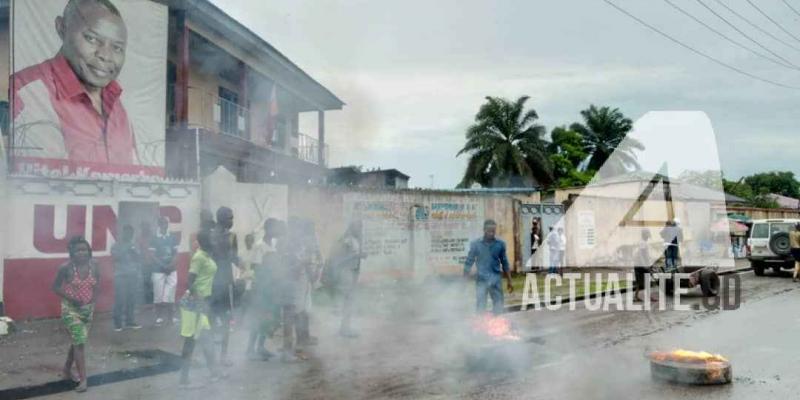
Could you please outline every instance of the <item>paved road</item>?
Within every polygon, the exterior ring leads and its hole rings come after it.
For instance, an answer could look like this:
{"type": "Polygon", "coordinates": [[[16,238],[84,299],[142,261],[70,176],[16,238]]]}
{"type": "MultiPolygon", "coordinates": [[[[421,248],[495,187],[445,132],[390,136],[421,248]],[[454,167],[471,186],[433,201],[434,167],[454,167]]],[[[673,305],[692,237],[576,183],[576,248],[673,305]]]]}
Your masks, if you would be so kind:
{"type": "Polygon", "coordinates": [[[800,302],[798,287],[787,278],[756,278],[749,274],[743,274],[745,302],[738,311],[713,311],[645,313],[619,313],[601,314],[570,329],[555,328],[551,332],[555,339],[543,345],[550,350],[558,349],[562,354],[554,363],[534,367],[535,372],[511,378],[501,385],[474,388],[464,397],[473,398],[600,398],[675,399],[679,398],[724,399],[800,398],[800,380],[796,378],[799,372],[797,334],[800,330],[800,316],[797,312],[800,302]],[[734,384],[712,387],[687,387],[653,382],[650,378],[648,364],[644,356],[649,350],[683,348],[721,353],[730,359],[733,365],[734,384]],[[569,349],[571,343],[582,343],[575,349],[569,349]]]}
{"type": "MultiPolygon", "coordinates": [[[[518,342],[490,344],[475,338],[466,320],[472,300],[449,295],[463,292],[463,288],[440,288],[437,295],[422,295],[393,300],[419,312],[405,320],[388,314],[364,316],[358,320],[363,335],[354,341],[333,336],[336,324],[335,316],[321,309],[316,326],[321,342],[310,361],[288,365],[277,362],[249,362],[239,359],[230,370],[232,376],[228,381],[193,392],[181,392],[176,389],[177,375],[173,373],[92,388],[84,396],[68,393],[47,397],[55,399],[175,399],[220,398],[226,400],[283,398],[306,399],[412,398],[525,399],[620,398],[674,399],[689,396],[702,399],[728,399],[797,398],[800,392],[797,334],[800,330],[798,286],[786,277],[755,277],[750,273],[740,274],[744,301],[737,311],[709,311],[705,310],[642,312],[618,311],[589,311],[580,306],[575,310],[520,312],[508,315],[522,339],[518,342]],[[647,351],[675,347],[718,352],[730,358],[734,369],[734,384],[720,387],[678,387],[650,381],[647,359],[643,358],[647,351]],[[476,370],[465,365],[467,359],[490,360],[501,352],[508,352],[511,369],[476,370]]],[[[193,376],[203,380],[206,372],[198,365],[193,376]]],[[[699,304],[699,297],[693,297],[688,302],[699,304]]],[[[244,340],[244,334],[235,335],[237,341],[244,340]]]]}

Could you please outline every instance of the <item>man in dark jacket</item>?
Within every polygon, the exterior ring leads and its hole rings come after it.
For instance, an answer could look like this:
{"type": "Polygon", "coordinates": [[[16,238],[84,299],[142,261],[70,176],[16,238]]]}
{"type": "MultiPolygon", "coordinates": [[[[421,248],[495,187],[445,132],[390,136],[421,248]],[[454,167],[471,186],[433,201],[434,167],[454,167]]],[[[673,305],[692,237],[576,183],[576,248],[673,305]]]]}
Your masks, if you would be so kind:
{"type": "Polygon", "coordinates": [[[120,240],[112,246],[111,252],[114,263],[114,283],[115,299],[113,309],[114,330],[118,332],[125,327],[136,329],[142,328],[135,321],[135,311],[141,268],[141,259],[140,254],[133,240],[135,231],[131,225],[124,225],[120,240]]]}
{"type": "Polygon", "coordinates": [[[231,364],[227,358],[227,354],[231,323],[233,303],[233,285],[234,281],[233,272],[234,265],[238,265],[238,247],[236,235],[231,231],[234,219],[233,211],[229,208],[222,206],[216,212],[217,223],[214,231],[214,248],[212,256],[217,266],[217,270],[213,280],[210,315],[212,326],[217,328],[217,333],[221,341],[220,363],[227,366],[231,364]]]}

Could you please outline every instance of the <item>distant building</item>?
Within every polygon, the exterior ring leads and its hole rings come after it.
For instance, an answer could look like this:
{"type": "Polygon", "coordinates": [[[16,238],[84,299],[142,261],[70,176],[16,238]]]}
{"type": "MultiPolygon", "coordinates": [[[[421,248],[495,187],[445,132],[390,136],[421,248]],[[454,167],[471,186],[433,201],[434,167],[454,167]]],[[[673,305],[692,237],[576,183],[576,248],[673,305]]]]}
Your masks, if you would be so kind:
{"type": "Polygon", "coordinates": [[[779,208],[790,209],[800,209],[800,200],[791,197],[785,196],[778,194],[772,193],[767,195],[767,197],[774,201],[778,204],[779,208]]]}
{"type": "Polygon", "coordinates": [[[364,171],[359,167],[353,166],[347,166],[345,167],[333,168],[329,170],[328,179],[328,183],[332,185],[360,187],[365,188],[396,189],[407,189],[410,177],[396,169],[379,169],[364,171]]]}

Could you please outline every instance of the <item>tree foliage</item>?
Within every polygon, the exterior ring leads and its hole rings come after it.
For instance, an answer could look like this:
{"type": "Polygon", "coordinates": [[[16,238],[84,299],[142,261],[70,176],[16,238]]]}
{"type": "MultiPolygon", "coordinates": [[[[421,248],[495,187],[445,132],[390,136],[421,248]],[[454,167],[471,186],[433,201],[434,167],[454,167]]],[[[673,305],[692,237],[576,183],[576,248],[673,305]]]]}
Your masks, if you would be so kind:
{"type": "Polygon", "coordinates": [[[465,173],[459,187],[469,187],[475,182],[487,187],[528,187],[538,184],[550,184],[553,180],[552,165],[547,152],[546,143],[543,138],[545,128],[537,123],[538,115],[534,109],[525,110],[525,104],[529,97],[524,95],[513,102],[503,98],[488,96],[476,115],[474,124],[467,129],[466,136],[467,142],[457,155],[468,154],[469,159],[465,173]]]}
{"type": "Polygon", "coordinates": [[[570,129],[579,133],[583,138],[585,145],[585,150],[589,156],[587,169],[596,171],[605,166],[607,171],[613,174],[621,174],[629,171],[641,169],[635,157],[635,151],[645,149],[641,143],[631,138],[624,140],[633,127],[632,120],[624,116],[618,108],[611,108],[606,106],[600,107],[591,104],[590,107],[580,112],[583,122],[571,124],[570,129]]]}
{"type": "Polygon", "coordinates": [[[632,121],[623,115],[618,108],[590,106],[580,112],[583,121],[574,123],[568,128],[563,126],[553,129],[549,144],[543,137],[546,128],[536,123],[538,115],[534,109],[525,110],[525,103],[529,99],[526,95],[513,102],[502,98],[489,96],[476,114],[475,122],[466,132],[466,144],[456,155],[469,154],[468,164],[459,187],[468,187],[475,183],[490,187],[513,187],[537,185],[547,187],[581,186],[587,184],[602,165],[614,175],[640,169],[635,152],[644,148],[642,144],[632,139],[624,140],[632,128],[632,121]]]}
{"type": "MultiPolygon", "coordinates": [[[[499,97],[488,97],[475,116],[475,122],[466,132],[466,143],[457,155],[468,154],[470,159],[459,187],[468,187],[474,183],[489,187],[528,187],[535,185],[556,188],[587,185],[601,166],[614,175],[641,169],[636,157],[637,151],[644,150],[644,145],[626,135],[632,130],[633,122],[617,108],[590,106],[580,112],[582,122],[573,123],[568,127],[560,126],[553,129],[548,143],[543,137],[546,128],[537,123],[538,115],[534,109],[525,110],[525,104],[529,97],[523,96],[513,102],[499,97]]],[[[712,189],[719,190],[745,199],[747,205],[760,208],[776,208],[779,204],[768,195],[773,193],[795,198],[800,197],[800,184],[791,171],[776,171],[752,174],[735,181],[726,180],[719,171],[686,171],[680,175],[679,180],[712,189]]]]}
{"type": "Polygon", "coordinates": [[[759,173],[745,177],[743,182],[751,187],[755,194],[766,194],[773,193],[794,198],[800,197],[800,183],[796,180],[793,172],[787,171],[774,171],[770,172],[759,173]]]}
{"type": "Polygon", "coordinates": [[[582,186],[587,184],[592,178],[594,171],[588,170],[579,170],[581,163],[586,160],[588,154],[585,150],[586,145],[581,135],[577,132],[568,129],[564,127],[555,127],[551,133],[551,141],[547,147],[553,167],[553,173],[555,182],[555,186],[560,187],[582,186]]]}
{"type": "Polygon", "coordinates": [[[745,178],[743,178],[738,181],[723,180],[723,185],[725,192],[742,198],[746,200],[746,205],[751,207],[760,208],[778,208],[779,206],[776,200],[767,196],[767,193],[761,193],[755,190],[747,183],[745,178]]]}

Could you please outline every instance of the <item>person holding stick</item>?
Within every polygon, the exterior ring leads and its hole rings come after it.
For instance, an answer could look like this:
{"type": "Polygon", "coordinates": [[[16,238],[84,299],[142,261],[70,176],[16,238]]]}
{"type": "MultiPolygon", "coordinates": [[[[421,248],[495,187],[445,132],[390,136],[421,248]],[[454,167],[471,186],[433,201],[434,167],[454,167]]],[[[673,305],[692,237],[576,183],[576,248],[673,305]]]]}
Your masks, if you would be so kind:
{"type": "Polygon", "coordinates": [[[238,265],[238,247],[236,234],[231,231],[234,221],[233,209],[222,206],[216,212],[217,225],[214,231],[214,243],[212,255],[217,267],[212,287],[210,317],[212,324],[215,328],[220,339],[220,364],[224,366],[231,366],[232,364],[227,358],[229,339],[232,322],[232,314],[234,301],[233,294],[233,286],[234,282],[233,271],[234,265],[238,265]]]}
{"type": "Polygon", "coordinates": [[[217,370],[212,340],[211,329],[208,315],[209,311],[209,302],[211,297],[214,278],[217,271],[216,264],[209,254],[213,246],[213,238],[209,231],[202,231],[197,234],[197,241],[198,247],[191,259],[188,277],[188,288],[180,303],[181,325],[180,335],[184,338],[179,385],[183,388],[188,389],[193,388],[189,380],[189,376],[194,348],[199,343],[205,357],[213,382],[225,376],[217,370]]]}

